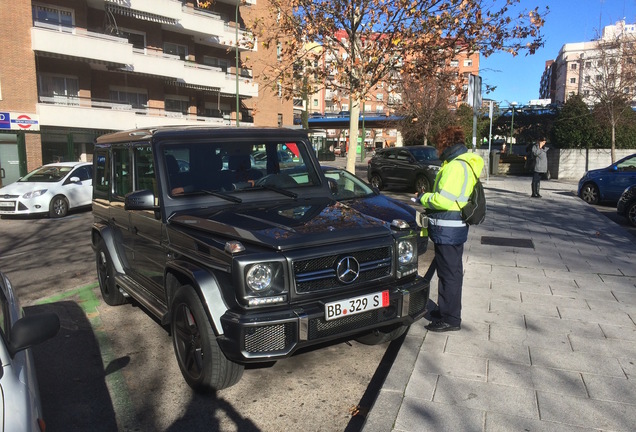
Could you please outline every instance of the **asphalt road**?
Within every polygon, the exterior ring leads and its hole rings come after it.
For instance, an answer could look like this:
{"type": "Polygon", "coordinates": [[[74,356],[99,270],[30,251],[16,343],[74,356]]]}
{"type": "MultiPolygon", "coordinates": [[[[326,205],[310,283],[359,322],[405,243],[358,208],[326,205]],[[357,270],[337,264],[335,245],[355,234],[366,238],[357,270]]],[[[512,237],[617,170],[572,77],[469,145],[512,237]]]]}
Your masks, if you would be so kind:
{"type": "Polygon", "coordinates": [[[365,346],[354,341],[337,343],[297,355],[276,363],[246,369],[242,380],[231,388],[206,396],[194,394],[181,377],[168,333],[142,310],[131,305],[111,307],[102,302],[96,281],[94,257],[90,244],[91,212],[77,212],[64,219],[0,219],[0,269],[10,278],[27,314],[54,310],[61,318],[61,329],[57,336],[33,349],[48,432],[101,431],[279,431],[299,430],[322,431],[358,431],[362,426],[365,413],[372,403],[398,345],[365,346]]]}

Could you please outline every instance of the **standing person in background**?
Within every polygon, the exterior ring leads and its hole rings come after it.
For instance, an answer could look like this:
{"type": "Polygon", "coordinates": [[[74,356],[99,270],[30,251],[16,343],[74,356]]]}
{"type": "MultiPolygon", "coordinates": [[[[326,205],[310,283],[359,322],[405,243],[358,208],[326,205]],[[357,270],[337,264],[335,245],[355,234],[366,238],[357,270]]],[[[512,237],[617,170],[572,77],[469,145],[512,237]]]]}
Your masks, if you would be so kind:
{"type": "Polygon", "coordinates": [[[545,147],[546,143],[546,140],[543,136],[532,148],[532,153],[534,160],[534,164],[532,184],[532,193],[531,197],[541,198],[540,191],[540,183],[541,177],[547,173],[548,169],[547,154],[548,148],[545,147]]]}
{"type": "Polygon", "coordinates": [[[425,208],[429,219],[428,234],[434,245],[435,257],[426,276],[431,277],[435,269],[439,278],[438,289],[438,309],[431,312],[432,322],[426,326],[427,330],[435,332],[456,331],[461,329],[461,303],[463,279],[463,250],[468,234],[468,226],[462,219],[460,209],[465,206],[476,182],[475,174],[480,175],[484,165],[483,159],[475,153],[468,153],[464,140],[463,130],[459,127],[449,127],[438,136],[437,147],[442,165],[436,177],[433,192],[420,194],[417,199],[425,208]]]}

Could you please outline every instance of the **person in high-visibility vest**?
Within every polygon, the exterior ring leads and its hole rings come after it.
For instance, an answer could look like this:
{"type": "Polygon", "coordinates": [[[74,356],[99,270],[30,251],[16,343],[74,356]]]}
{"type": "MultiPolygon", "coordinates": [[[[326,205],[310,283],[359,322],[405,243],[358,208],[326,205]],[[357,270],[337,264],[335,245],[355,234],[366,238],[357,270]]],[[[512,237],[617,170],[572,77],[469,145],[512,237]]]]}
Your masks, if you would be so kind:
{"type": "Polygon", "coordinates": [[[437,332],[456,331],[461,329],[461,303],[463,279],[463,264],[462,260],[464,244],[467,240],[469,227],[462,219],[460,209],[465,206],[476,182],[474,173],[481,173],[484,166],[483,158],[474,153],[469,153],[464,142],[464,133],[460,127],[451,127],[442,132],[436,141],[442,165],[436,177],[432,192],[419,194],[417,199],[424,207],[428,216],[428,234],[434,245],[435,256],[426,277],[431,277],[434,269],[439,277],[437,309],[431,311],[431,323],[426,326],[427,330],[437,332]]]}

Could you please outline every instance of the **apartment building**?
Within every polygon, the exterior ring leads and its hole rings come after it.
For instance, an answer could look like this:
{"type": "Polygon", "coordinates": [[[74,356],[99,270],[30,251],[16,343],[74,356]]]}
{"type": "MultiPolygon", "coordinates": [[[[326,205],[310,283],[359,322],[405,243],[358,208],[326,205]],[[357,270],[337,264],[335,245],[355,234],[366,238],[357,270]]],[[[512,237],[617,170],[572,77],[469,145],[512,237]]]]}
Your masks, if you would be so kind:
{"type": "MultiPolygon", "coordinates": [[[[584,101],[590,105],[595,102],[593,88],[613,72],[607,70],[607,60],[614,61],[606,58],[608,53],[603,51],[601,45],[608,42],[618,40],[629,40],[634,41],[636,37],[636,25],[620,21],[612,25],[605,26],[598,40],[563,44],[554,62],[546,62],[546,67],[541,79],[540,89],[542,98],[550,98],[553,103],[560,104],[565,103],[572,95],[581,95],[584,101]]],[[[625,87],[625,91],[636,95],[636,83],[625,87]]]]}
{"type": "Polygon", "coordinates": [[[245,67],[242,61],[247,55],[265,62],[277,54],[257,46],[248,28],[252,17],[266,15],[267,0],[217,0],[213,2],[190,0],[68,0],[18,1],[0,0],[2,15],[0,22],[0,59],[0,167],[6,185],[41,164],[59,160],[90,160],[94,139],[103,133],[131,128],[174,124],[250,126],[284,126],[293,124],[293,105],[259,84],[255,71],[245,67]]]}

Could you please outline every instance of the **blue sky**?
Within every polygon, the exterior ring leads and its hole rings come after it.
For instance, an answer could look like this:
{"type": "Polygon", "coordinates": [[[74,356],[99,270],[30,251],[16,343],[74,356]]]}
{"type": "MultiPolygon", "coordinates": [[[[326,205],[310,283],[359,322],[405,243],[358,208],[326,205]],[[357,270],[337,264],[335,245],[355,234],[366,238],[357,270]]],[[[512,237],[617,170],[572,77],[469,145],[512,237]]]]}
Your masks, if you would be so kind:
{"type": "Polygon", "coordinates": [[[521,6],[530,10],[539,5],[540,9],[548,5],[550,10],[542,31],[546,44],[531,56],[519,55],[515,57],[507,53],[501,53],[480,59],[480,74],[484,83],[498,88],[493,92],[482,95],[484,99],[492,99],[503,105],[508,105],[508,101],[526,105],[530,99],[539,99],[539,83],[547,60],[554,60],[563,44],[593,40],[603,27],[625,18],[627,23],[636,23],[636,0],[521,0],[521,6]]]}

